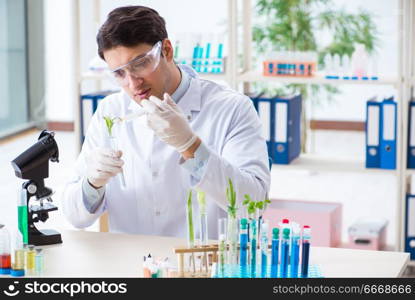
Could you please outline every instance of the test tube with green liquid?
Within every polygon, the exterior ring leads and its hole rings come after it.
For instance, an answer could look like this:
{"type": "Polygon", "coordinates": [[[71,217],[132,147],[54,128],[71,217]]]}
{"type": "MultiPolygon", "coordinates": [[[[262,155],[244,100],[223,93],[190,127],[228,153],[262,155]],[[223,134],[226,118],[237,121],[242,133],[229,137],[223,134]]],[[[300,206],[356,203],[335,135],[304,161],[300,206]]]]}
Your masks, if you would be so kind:
{"type": "Polygon", "coordinates": [[[20,199],[19,197],[17,205],[18,207],[18,228],[22,235],[23,239],[23,244],[28,244],[28,214],[27,201],[27,197],[26,190],[22,188],[20,199]]]}

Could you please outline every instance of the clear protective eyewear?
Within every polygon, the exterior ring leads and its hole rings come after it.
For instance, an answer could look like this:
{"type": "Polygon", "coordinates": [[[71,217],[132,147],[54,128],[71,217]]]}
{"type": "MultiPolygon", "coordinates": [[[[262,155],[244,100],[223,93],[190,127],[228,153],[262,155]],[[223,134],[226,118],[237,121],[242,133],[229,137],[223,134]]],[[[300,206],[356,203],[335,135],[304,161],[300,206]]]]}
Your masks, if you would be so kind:
{"type": "Polygon", "coordinates": [[[127,74],[129,72],[130,76],[136,79],[145,77],[152,73],[157,67],[159,65],[162,41],[159,41],[153,46],[151,50],[146,53],[135,58],[126,64],[115,69],[109,72],[110,77],[117,83],[122,86],[128,85],[129,81],[127,74]]]}

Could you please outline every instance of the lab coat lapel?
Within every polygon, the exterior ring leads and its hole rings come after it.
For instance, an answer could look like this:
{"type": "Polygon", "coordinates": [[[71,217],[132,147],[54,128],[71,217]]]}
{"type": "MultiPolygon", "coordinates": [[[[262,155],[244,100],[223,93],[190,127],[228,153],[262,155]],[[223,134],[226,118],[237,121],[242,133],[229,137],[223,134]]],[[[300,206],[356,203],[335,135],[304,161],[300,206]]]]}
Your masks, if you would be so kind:
{"type": "Polygon", "coordinates": [[[190,122],[192,117],[191,111],[200,111],[201,105],[201,89],[200,82],[198,79],[192,78],[190,82],[190,85],[188,89],[182,98],[179,100],[178,105],[182,110],[190,122]]]}

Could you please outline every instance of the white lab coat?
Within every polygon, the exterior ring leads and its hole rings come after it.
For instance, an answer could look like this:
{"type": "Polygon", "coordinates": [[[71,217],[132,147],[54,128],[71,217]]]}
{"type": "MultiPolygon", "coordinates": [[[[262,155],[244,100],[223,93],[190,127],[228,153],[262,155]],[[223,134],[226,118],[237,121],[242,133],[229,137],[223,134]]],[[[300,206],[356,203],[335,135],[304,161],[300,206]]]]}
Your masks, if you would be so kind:
{"type": "MultiPolygon", "coordinates": [[[[233,182],[237,193],[238,213],[242,215],[246,207],[242,207],[243,195],[247,192],[254,199],[263,200],[269,190],[270,176],[266,143],[261,134],[261,125],[255,109],[248,97],[213,82],[196,77],[191,79],[189,88],[178,104],[188,118],[192,128],[210,150],[210,154],[203,177],[195,186],[191,186],[191,173],[179,163],[180,155],[175,149],[159,140],[146,125],[146,117],[114,126],[113,134],[119,138],[119,149],[123,150],[124,170],[126,188],[122,188],[118,176],[111,179],[106,186],[104,200],[95,213],[91,214],[84,206],[82,188],[82,180],[86,175],[85,157],[95,147],[110,147],[108,136],[103,116],[123,116],[142,109],[123,92],[111,95],[102,100],[90,123],[83,146],[75,167],[75,174],[62,193],[62,203],[64,214],[75,227],[82,228],[92,225],[104,211],[108,211],[110,232],[186,237],[186,208],[187,192],[191,188],[204,190],[206,194],[207,205],[209,238],[217,238],[217,219],[226,216],[227,201],[225,193],[229,177],[233,182]]],[[[197,204],[193,214],[196,231],[198,227],[197,212],[197,204]]],[[[193,201],[197,203],[195,192],[193,201]]]]}

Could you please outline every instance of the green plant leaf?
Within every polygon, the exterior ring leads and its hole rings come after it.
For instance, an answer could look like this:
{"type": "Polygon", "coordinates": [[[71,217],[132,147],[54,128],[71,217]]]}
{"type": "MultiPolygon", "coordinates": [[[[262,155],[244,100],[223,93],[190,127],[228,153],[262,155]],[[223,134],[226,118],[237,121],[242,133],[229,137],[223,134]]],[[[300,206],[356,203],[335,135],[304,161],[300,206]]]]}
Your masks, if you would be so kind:
{"type": "Polygon", "coordinates": [[[187,215],[188,229],[188,233],[189,245],[192,246],[194,245],[194,231],[193,222],[192,203],[192,190],[189,190],[187,202],[187,215]]]}
{"type": "Polygon", "coordinates": [[[108,116],[104,116],[103,118],[104,118],[109,136],[112,136],[112,130],[114,123],[114,119],[108,116]]]}

